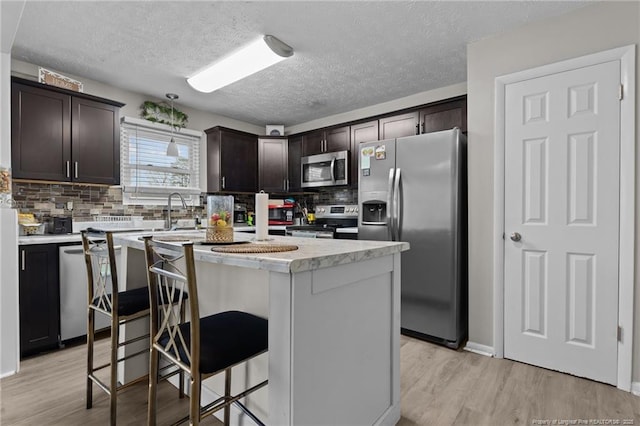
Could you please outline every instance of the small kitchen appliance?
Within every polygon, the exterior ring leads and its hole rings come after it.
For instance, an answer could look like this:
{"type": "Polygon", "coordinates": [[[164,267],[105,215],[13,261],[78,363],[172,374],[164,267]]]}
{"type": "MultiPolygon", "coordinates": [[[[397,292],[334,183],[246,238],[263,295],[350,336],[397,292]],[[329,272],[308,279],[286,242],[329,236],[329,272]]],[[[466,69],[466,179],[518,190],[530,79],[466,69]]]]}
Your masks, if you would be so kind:
{"type": "Polygon", "coordinates": [[[67,234],[72,233],[72,217],[52,217],[47,220],[47,232],[50,234],[67,234]]]}
{"type": "Polygon", "coordinates": [[[339,151],[302,157],[301,162],[302,188],[315,187],[321,187],[341,185],[347,185],[349,173],[349,151],[339,151]]]}
{"type": "Polygon", "coordinates": [[[243,224],[247,223],[247,210],[245,206],[240,204],[235,204],[234,207],[234,223],[237,224],[243,224]]]}
{"type": "Polygon", "coordinates": [[[292,225],[294,217],[295,204],[286,202],[275,204],[268,204],[268,225],[292,225]]]}

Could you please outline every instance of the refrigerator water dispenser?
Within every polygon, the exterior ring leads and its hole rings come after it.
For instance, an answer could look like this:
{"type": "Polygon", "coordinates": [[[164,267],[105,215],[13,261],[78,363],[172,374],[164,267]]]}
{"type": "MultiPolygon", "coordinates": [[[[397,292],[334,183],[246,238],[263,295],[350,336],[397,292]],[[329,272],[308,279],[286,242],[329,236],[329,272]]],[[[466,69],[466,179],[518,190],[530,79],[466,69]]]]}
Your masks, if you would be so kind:
{"type": "Polygon", "coordinates": [[[387,207],[386,202],[374,201],[364,202],[362,206],[362,219],[363,223],[386,223],[387,213],[387,207]]]}

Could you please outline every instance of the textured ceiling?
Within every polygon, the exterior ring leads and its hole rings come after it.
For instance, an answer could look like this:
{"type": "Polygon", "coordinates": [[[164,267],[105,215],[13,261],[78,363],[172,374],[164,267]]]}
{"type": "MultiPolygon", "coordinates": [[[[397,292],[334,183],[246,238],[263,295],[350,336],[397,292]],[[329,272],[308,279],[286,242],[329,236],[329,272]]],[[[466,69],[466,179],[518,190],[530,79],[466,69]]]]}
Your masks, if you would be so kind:
{"type": "Polygon", "coordinates": [[[584,6],[584,2],[517,1],[503,2],[482,1],[460,2],[443,1],[339,2],[272,1],[238,2],[101,1],[97,2],[62,1],[38,2],[28,0],[19,25],[12,52],[14,58],[158,98],[169,92],[180,94],[180,104],[259,125],[278,123],[289,126],[335,114],[466,81],[466,44],[515,27],[584,6]],[[184,78],[261,35],[271,33],[295,49],[294,56],[268,69],[210,94],[199,93],[189,87],[184,78]]]}

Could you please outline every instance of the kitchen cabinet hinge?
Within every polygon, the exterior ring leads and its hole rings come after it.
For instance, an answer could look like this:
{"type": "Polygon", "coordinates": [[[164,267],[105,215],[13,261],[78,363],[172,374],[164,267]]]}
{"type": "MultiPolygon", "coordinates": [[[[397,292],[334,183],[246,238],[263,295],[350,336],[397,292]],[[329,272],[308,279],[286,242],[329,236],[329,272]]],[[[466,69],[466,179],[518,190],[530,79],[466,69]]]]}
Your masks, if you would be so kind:
{"type": "Polygon", "coordinates": [[[619,100],[623,100],[624,92],[624,85],[622,84],[620,84],[619,89],[619,100]]]}
{"type": "Polygon", "coordinates": [[[623,334],[623,330],[621,326],[618,326],[617,329],[617,340],[618,342],[622,342],[623,334]]]}

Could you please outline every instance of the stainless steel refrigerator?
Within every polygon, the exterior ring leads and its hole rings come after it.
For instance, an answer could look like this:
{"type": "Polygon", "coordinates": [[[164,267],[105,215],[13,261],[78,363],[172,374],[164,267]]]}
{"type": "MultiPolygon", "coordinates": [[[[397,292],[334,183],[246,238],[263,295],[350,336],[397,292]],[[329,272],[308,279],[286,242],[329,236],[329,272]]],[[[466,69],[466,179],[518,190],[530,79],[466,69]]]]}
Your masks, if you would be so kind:
{"type": "Polygon", "coordinates": [[[405,241],[410,243],[410,250],[402,253],[401,268],[401,327],[404,334],[458,348],[467,338],[468,323],[466,151],[466,138],[458,128],[450,130],[394,139],[361,143],[359,147],[359,205],[358,239],[375,240],[405,241]]]}

